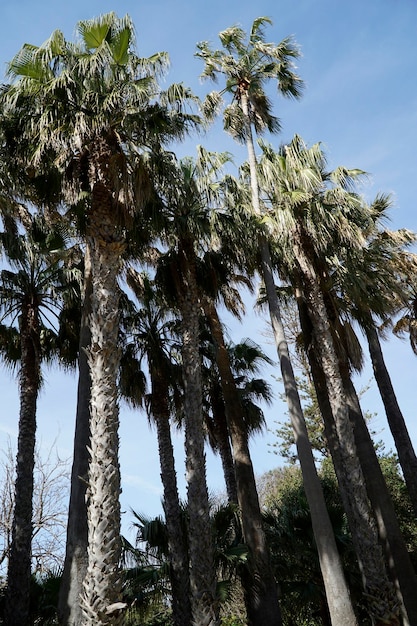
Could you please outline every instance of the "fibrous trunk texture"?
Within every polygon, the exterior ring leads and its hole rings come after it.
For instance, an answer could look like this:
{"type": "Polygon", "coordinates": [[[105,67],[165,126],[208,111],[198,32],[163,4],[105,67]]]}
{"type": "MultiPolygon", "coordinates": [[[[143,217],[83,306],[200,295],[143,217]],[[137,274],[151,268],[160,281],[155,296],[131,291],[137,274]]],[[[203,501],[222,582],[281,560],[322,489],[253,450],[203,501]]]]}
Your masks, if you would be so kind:
{"type": "Polygon", "coordinates": [[[195,262],[192,242],[185,244],[181,252],[181,269],[182,285],[178,293],[182,318],[182,359],[184,391],[185,444],[189,532],[190,584],[193,622],[194,626],[217,626],[219,622],[219,609],[216,594],[216,583],[214,563],[214,550],[210,520],[205,458],[202,401],[202,381],[199,348],[199,318],[200,306],[195,275],[195,262]]]}
{"type": "Polygon", "coordinates": [[[368,495],[372,505],[382,546],[385,552],[387,562],[391,572],[391,577],[397,589],[398,601],[401,607],[404,625],[417,626],[417,595],[414,591],[417,587],[417,579],[398,521],[392,500],[385,481],[368,428],[365,422],[357,395],[351,380],[347,373],[347,367],[342,372],[349,408],[349,413],[354,431],[356,445],[360,462],[365,478],[368,495]]]}
{"type": "Polygon", "coordinates": [[[152,388],[151,407],[154,421],[156,425],[163,491],[163,504],[168,535],[168,543],[172,597],[172,614],[175,626],[189,626],[191,622],[191,612],[188,555],[184,526],[182,522],[182,515],[178,492],[173,447],[171,438],[168,382],[166,373],[151,363],[150,370],[152,388]]]}
{"type": "Polygon", "coordinates": [[[28,305],[22,313],[20,328],[21,355],[20,390],[20,410],[16,466],[15,497],[11,545],[8,566],[4,624],[8,626],[25,625],[29,623],[29,609],[31,566],[32,524],[34,467],[34,457],[36,433],[36,409],[40,383],[39,341],[37,313],[28,305]]]}
{"type": "Polygon", "coordinates": [[[120,361],[120,352],[118,346],[119,316],[119,289],[117,280],[124,249],[124,240],[114,217],[115,208],[112,202],[112,193],[103,182],[95,182],[88,233],[90,244],[93,287],[92,291],[90,320],[91,344],[88,354],[91,380],[90,425],[91,435],[87,495],[88,533],[88,563],[82,600],[83,626],[118,626],[123,619],[118,605],[121,593],[121,578],[119,568],[121,550],[120,527],[120,495],[119,440],[118,430],[119,422],[117,379],[120,361]]]}
{"type": "Polygon", "coordinates": [[[366,601],[369,613],[376,622],[386,620],[387,624],[398,625],[399,610],[394,586],[388,578],[384,559],[379,541],[376,525],[366,489],[365,479],[359,462],[353,430],[350,420],[349,410],[323,297],[320,291],[319,281],[311,262],[305,255],[303,248],[298,242],[294,241],[297,260],[303,277],[303,285],[306,302],[313,329],[314,345],[317,351],[317,357],[325,377],[329,401],[334,421],[338,450],[343,467],[343,472],[348,478],[344,483],[345,495],[348,500],[351,516],[349,523],[361,572],[366,601]]]}

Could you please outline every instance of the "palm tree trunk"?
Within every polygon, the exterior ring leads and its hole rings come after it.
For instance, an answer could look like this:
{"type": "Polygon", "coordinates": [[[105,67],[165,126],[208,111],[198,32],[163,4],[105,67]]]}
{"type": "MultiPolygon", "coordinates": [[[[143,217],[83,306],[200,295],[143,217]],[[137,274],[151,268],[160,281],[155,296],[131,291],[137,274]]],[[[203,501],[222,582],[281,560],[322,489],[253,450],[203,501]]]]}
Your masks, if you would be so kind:
{"type": "Polygon", "coordinates": [[[213,433],[221,461],[225,481],[227,497],[229,503],[237,505],[238,501],[237,487],[236,480],[233,457],[230,441],[230,435],[227,424],[226,411],[223,399],[220,392],[221,388],[217,386],[211,395],[210,400],[213,416],[213,420],[214,424],[213,433]]]}
{"type": "Polygon", "coordinates": [[[362,575],[363,584],[367,599],[368,610],[374,620],[393,625],[398,625],[398,611],[395,590],[388,578],[375,524],[366,489],[365,480],[359,461],[343,383],[324,302],[319,286],[319,280],[311,263],[307,258],[294,232],[295,254],[304,280],[304,292],[310,318],[312,323],[318,359],[326,379],[327,390],[337,436],[338,448],[343,465],[343,470],[349,480],[345,481],[345,490],[354,519],[350,519],[352,536],[356,537],[360,544],[355,546],[362,575]]]}
{"type": "Polygon", "coordinates": [[[91,344],[88,354],[91,382],[90,423],[91,436],[87,496],[88,536],[88,565],[85,579],[82,606],[84,617],[83,626],[119,626],[122,616],[114,605],[121,599],[121,578],[119,570],[121,550],[120,527],[120,472],[118,455],[119,445],[118,429],[119,425],[117,378],[120,361],[120,352],[118,346],[119,318],[119,289],[117,281],[125,244],[122,235],[115,224],[112,194],[103,182],[97,182],[93,188],[92,207],[89,226],[93,288],[91,296],[91,311],[90,318],[91,344]]]}
{"type": "Polygon", "coordinates": [[[298,391],[285,337],[275,286],[273,279],[269,250],[265,241],[261,250],[263,265],[263,274],[267,295],[272,326],[283,379],[285,392],[299,460],[303,476],[303,482],[310,510],[314,535],[319,557],[320,565],[324,583],[331,621],[335,626],[342,623],[357,623],[336,544],[321,485],[316,469],[298,391]]]}
{"type": "MultiPolygon", "coordinates": [[[[287,401],[301,467],[306,494],[309,504],[313,528],[332,624],[357,624],[336,545],[321,486],[316,470],[294,375],[290,359],[274,282],[269,246],[262,235],[260,239],[261,267],[262,275],[265,285],[272,327],[281,369],[287,401]]],[[[248,111],[248,103],[246,98],[242,96],[242,108],[246,121],[246,138],[251,176],[252,200],[254,210],[257,215],[261,215],[256,167],[256,159],[248,111]]]]}
{"type": "Polygon", "coordinates": [[[216,348],[216,360],[219,371],[226,412],[227,422],[232,444],[239,507],[241,511],[244,538],[250,553],[248,572],[242,577],[248,621],[249,626],[275,626],[281,619],[279,608],[277,586],[272,569],[263,526],[252,462],[249,450],[247,433],[243,419],[240,400],[231,368],[229,356],[224,340],[222,327],[214,303],[205,298],[204,307],[216,348]]]}
{"type": "Polygon", "coordinates": [[[5,626],[12,626],[29,624],[29,612],[31,569],[32,524],[34,469],[34,457],[36,434],[36,411],[40,382],[39,341],[38,343],[36,313],[28,307],[22,314],[20,335],[21,347],[20,396],[20,405],[19,428],[16,466],[15,499],[13,517],[12,536],[8,566],[4,622],[5,626]]]}
{"type": "Polygon", "coordinates": [[[365,330],[375,377],[381,396],[384,406],[388,422],[395,444],[407,488],[414,510],[417,518],[417,458],[407,428],[404,418],[398,403],[389,373],[386,367],[377,331],[373,323],[372,319],[370,319],[370,324],[365,326],[365,330]]]}
{"type": "MultiPolygon", "coordinates": [[[[194,623],[199,626],[216,626],[219,622],[219,610],[216,595],[216,582],[214,562],[214,550],[210,520],[205,458],[202,401],[202,380],[199,347],[199,299],[196,279],[193,243],[186,240],[180,252],[182,281],[177,290],[182,319],[182,359],[184,390],[185,444],[187,492],[188,500],[190,580],[192,612],[194,623]]],[[[173,279],[178,282],[177,277],[173,279]]]]}
{"type": "Polygon", "coordinates": [[[163,491],[163,504],[168,534],[168,541],[173,619],[175,626],[191,626],[190,584],[189,577],[188,554],[184,527],[182,523],[182,517],[177,485],[174,456],[170,428],[170,413],[168,403],[168,388],[166,376],[156,366],[151,364],[150,373],[152,386],[151,405],[152,414],[156,425],[163,491]]]}
{"type": "Polygon", "coordinates": [[[402,607],[404,625],[417,626],[417,596],[415,592],[417,588],[417,577],[412,565],[405,542],[400,529],[392,500],[387,488],[369,431],[367,427],[363,416],[358,398],[347,369],[342,367],[342,374],[348,402],[350,418],[352,422],[359,459],[365,478],[368,495],[374,511],[380,537],[386,556],[386,560],[391,566],[393,580],[396,585],[399,602],[402,607]]]}
{"type": "Polygon", "coordinates": [[[91,385],[87,354],[91,341],[89,322],[92,285],[90,254],[87,245],[85,257],[84,282],[84,298],[80,334],[78,364],[79,370],[74,445],[67,530],[66,552],[60,590],[58,612],[61,626],[82,626],[83,615],[80,600],[83,590],[83,582],[87,569],[88,562],[87,557],[88,535],[86,492],[87,488],[89,457],[88,449],[90,442],[90,391],[91,385]]]}

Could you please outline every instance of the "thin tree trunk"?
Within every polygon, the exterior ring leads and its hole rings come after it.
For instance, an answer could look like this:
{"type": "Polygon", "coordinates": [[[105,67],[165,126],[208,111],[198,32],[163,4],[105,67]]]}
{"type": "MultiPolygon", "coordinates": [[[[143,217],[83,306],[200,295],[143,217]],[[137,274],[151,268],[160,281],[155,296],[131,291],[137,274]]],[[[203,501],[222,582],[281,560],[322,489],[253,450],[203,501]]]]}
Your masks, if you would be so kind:
{"type": "Polygon", "coordinates": [[[211,529],[206,473],[202,402],[202,380],[199,347],[199,300],[195,272],[195,260],[192,242],[185,242],[181,252],[181,272],[182,284],[177,287],[182,319],[182,359],[184,391],[185,444],[189,527],[189,547],[191,602],[193,619],[196,626],[217,626],[219,622],[219,609],[216,594],[216,582],[214,560],[214,548],[211,529]]]}
{"type": "Polygon", "coordinates": [[[294,232],[294,241],[296,257],[303,276],[307,307],[312,324],[318,359],[325,376],[328,395],[337,435],[339,453],[343,464],[343,470],[348,478],[344,483],[345,492],[349,502],[349,509],[353,516],[350,520],[352,537],[354,541],[370,615],[377,622],[398,625],[398,609],[394,587],[388,578],[375,524],[366,489],[365,480],[359,461],[344,388],[325,306],[315,271],[305,254],[294,232]]]}
{"type": "MultiPolygon", "coordinates": [[[[261,236],[259,242],[261,257],[261,269],[266,289],[272,328],[284,383],[285,391],[296,442],[307,497],[309,504],[313,527],[331,620],[334,626],[341,624],[357,624],[350,598],[349,592],[343,572],[324,498],[316,471],[310,443],[307,434],[304,418],[286,341],[274,281],[269,247],[265,238],[261,236]]],[[[246,139],[251,177],[252,202],[255,215],[261,215],[256,167],[256,159],[249,115],[247,98],[242,96],[241,103],[246,122],[246,139]]]]}
{"type": "Polygon", "coordinates": [[[89,321],[92,284],[89,248],[87,246],[85,258],[84,283],[85,283],[83,307],[80,334],[78,363],[79,371],[73,459],[71,479],[71,487],[68,516],[66,550],[63,574],[60,589],[58,612],[60,624],[64,626],[82,626],[83,615],[80,601],[83,590],[83,583],[87,568],[88,561],[87,557],[88,535],[86,495],[88,476],[90,433],[90,392],[91,384],[87,353],[91,340],[89,321]]]}
{"type": "Polygon", "coordinates": [[[261,247],[263,273],[275,341],[279,358],[289,412],[294,434],[298,455],[303,476],[304,486],[309,505],[313,528],[332,624],[337,625],[343,623],[357,624],[356,617],[354,613],[347,584],[344,575],[322,489],[317,473],[296,383],[283,328],[275,286],[273,279],[269,250],[265,242],[261,247]]]}
{"type": "Polygon", "coordinates": [[[169,553],[173,619],[175,626],[192,626],[191,614],[188,554],[185,534],[178,491],[170,426],[170,413],[168,403],[168,388],[166,375],[158,369],[155,365],[151,364],[150,371],[152,386],[151,406],[153,419],[156,425],[163,491],[163,504],[168,534],[168,545],[169,553]]]}
{"type": "Polygon", "coordinates": [[[223,332],[216,308],[212,302],[205,298],[204,307],[216,348],[216,361],[219,370],[228,426],[232,444],[239,507],[241,511],[244,538],[249,550],[248,575],[243,576],[242,583],[244,587],[248,622],[249,626],[273,626],[279,623],[281,618],[279,608],[277,585],[273,574],[263,526],[254,472],[249,450],[247,433],[243,418],[241,403],[231,368],[229,356],[224,340],[223,332]]]}
{"type": "Polygon", "coordinates": [[[230,442],[230,436],[228,428],[224,402],[220,392],[221,388],[217,387],[210,399],[213,416],[214,426],[213,433],[221,461],[225,481],[227,497],[229,503],[237,505],[238,501],[237,487],[232,450],[230,442]]]}
{"type": "Polygon", "coordinates": [[[33,494],[34,472],[34,455],[36,439],[36,411],[40,382],[39,343],[36,335],[37,324],[36,315],[33,310],[23,311],[20,333],[21,349],[20,404],[19,428],[16,467],[15,498],[13,518],[12,535],[8,567],[4,622],[5,626],[26,626],[29,622],[31,565],[33,494]]]}
{"type": "Polygon", "coordinates": [[[371,318],[370,324],[365,326],[365,330],[375,377],[384,406],[389,426],[393,437],[409,495],[413,506],[414,512],[417,518],[417,458],[407,428],[403,415],[399,406],[389,373],[386,367],[378,334],[371,318]]]}

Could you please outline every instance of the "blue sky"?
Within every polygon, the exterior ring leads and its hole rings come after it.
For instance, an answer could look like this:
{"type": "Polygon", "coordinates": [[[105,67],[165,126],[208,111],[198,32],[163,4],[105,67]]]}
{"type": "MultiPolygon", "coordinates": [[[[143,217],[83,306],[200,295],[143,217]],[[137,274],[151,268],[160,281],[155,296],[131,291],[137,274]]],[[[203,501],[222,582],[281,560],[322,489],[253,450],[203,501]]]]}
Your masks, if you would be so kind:
{"type": "MultiPolygon", "coordinates": [[[[201,1],[167,0],[114,2],[90,0],[61,1],[3,0],[0,6],[0,73],[4,72],[7,63],[25,42],[40,44],[57,28],[69,38],[73,38],[76,22],[113,10],[120,15],[128,13],[136,24],[138,53],[144,56],[166,49],[172,60],[167,82],[183,82],[201,95],[213,87],[198,80],[203,65],[194,56],[195,44],[203,39],[218,45],[218,31],[237,23],[248,29],[254,18],[262,15],[272,18],[273,24],[267,31],[267,38],[274,43],[291,34],[300,46],[302,55],[298,62],[298,72],[305,82],[304,97],[298,102],[275,99],[275,111],[282,121],[282,134],[273,142],[289,141],[296,132],[309,144],[320,141],[325,145],[330,166],[344,165],[365,170],[371,175],[361,192],[370,200],[377,192],[392,193],[394,200],[391,227],[417,229],[416,193],[417,171],[417,84],[416,77],[417,43],[416,35],[417,7],[415,0],[352,0],[346,3],[339,0],[247,1],[201,1]]],[[[152,514],[159,512],[161,491],[155,438],[143,414],[138,415],[121,407],[121,463],[123,479],[122,507],[152,514]]],[[[71,456],[75,409],[76,377],[46,371],[46,380],[39,406],[39,440],[46,449],[57,439],[61,456],[71,456]]],[[[417,446],[417,425],[415,415],[415,393],[417,362],[406,341],[393,338],[384,345],[386,360],[413,440],[417,446]]],[[[3,392],[0,413],[0,449],[4,449],[7,436],[16,437],[18,414],[17,387],[13,378],[0,367],[0,378],[3,392]]],[[[282,462],[269,451],[274,438],[270,432],[255,439],[252,446],[255,471],[259,474],[282,462]]],[[[210,149],[232,151],[238,163],[245,156],[228,137],[217,129],[208,136],[188,142],[185,148],[191,155],[196,143],[202,143],[210,149]]],[[[235,341],[248,336],[262,344],[264,320],[250,311],[242,326],[233,323],[230,334],[235,341]]],[[[391,448],[386,419],[374,385],[363,398],[363,407],[378,414],[372,425],[391,448]]],[[[208,478],[210,487],[216,490],[223,488],[219,461],[208,457],[208,478]]],[[[274,421],[282,419],[285,408],[277,399],[275,407],[267,412],[270,429],[274,429],[274,421]]],[[[178,477],[184,491],[184,469],[181,463],[182,440],[178,436],[176,443],[179,458],[178,477]]],[[[371,377],[369,363],[358,385],[365,385],[371,377]]],[[[274,385],[276,396],[282,390],[272,379],[273,370],[266,374],[274,385]]],[[[124,516],[124,528],[128,529],[130,517],[127,512],[124,516]]],[[[274,357],[272,346],[266,343],[265,348],[274,357]]]]}

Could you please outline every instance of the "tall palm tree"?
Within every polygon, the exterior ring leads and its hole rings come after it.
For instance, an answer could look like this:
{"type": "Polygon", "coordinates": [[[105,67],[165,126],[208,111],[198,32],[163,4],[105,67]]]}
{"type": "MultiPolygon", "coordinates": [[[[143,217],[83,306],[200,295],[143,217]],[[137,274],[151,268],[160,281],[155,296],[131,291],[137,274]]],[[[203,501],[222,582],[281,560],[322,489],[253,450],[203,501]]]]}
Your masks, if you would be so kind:
{"type": "Polygon", "coordinates": [[[366,244],[353,254],[347,255],[345,261],[346,269],[351,266],[355,268],[356,279],[352,280],[352,272],[334,273],[335,288],[343,294],[344,307],[360,324],[366,336],[375,378],[379,389],[410,497],[417,516],[417,458],[408,432],[406,423],[398,402],[384,358],[377,325],[388,326],[392,317],[397,315],[403,304],[415,279],[417,256],[407,250],[416,240],[416,235],[406,229],[393,231],[383,226],[388,216],[387,212],[391,205],[391,197],[379,194],[369,207],[373,218],[366,233],[366,244]]]}
{"type": "MultiPolygon", "coordinates": [[[[287,258],[286,267],[296,286],[299,301],[304,300],[311,320],[317,358],[323,371],[341,460],[349,478],[346,495],[351,513],[357,518],[351,524],[352,535],[356,533],[356,548],[358,556],[362,561],[364,586],[369,589],[369,597],[374,597],[374,602],[370,604],[370,611],[380,618],[396,622],[397,605],[393,588],[388,581],[368,500],[364,474],[358,461],[355,437],[350,421],[351,413],[351,394],[331,324],[333,317],[331,306],[325,303],[325,285],[330,282],[330,273],[324,259],[333,254],[336,267],[339,259],[337,251],[338,247],[355,249],[364,244],[363,228],[369,223],[370,215],[364,209],[362,200],[350,190],[352,182],[360,172],[338,168],[329,174],[325,169],[325,159],[319,144],[308,149],[298,136],[274,156],[273,150],[265,149],[263,182],[272,208],[271,215],[276,211],[275,224],[280,233],[280,247],[293,255],[287,258]],[[367,547],[366,553],[360,545],[365,539],[367,547]]],[[[337,331],[339,337],[344,331],[340,324],[337,331]]]]}
{"type": "MultiPolygon", "coordinates": [[[[335,297],[327,299],[333,301],[333,311],[330,316],[336,316],[334,323],[343,329],[337,318],[351,315],[359,322],[366,336],[375,376],[399,457],[402,461],[404,475],[410,495],[415,493],[416,456],[384,361],[375,321],[376,317],[385,324],[391,315],[396,314],[415,272],[415,256],[405,250],[415,240],[415,235],[405,229],[390,231],[381,226],[387,217],[390,200],[388,196],[378,195],[369,207],[371,220],[364,230],[366,245],[357,249],[339,249],[343,271],[336,265],[332,273],[332,285],[328,285],[335,297]],[[356,275],[356,279],[352,281],[352,270],[356,275]]],[[[339,359],[351,415],[360,462],[364,471],[368,494],[374,510],[381,540],[389,564],[394,565],[393,578],[397,580],[401,591],[402,610],[408,612],[408,619],[413,620],[417,614],[416,598],[413,590],[417,584],[416,575],[410,560],[391,497],[387,489],[369,432],[365,424],[357,395],[351,380],[350,368],[346,358],[350,351],[346,346],[340,350],[339,359]]],[[[343,333],[336,332],[342,340],[343,333]]]]}
{"type": "Polygon", "coordinates": [[[180,85],[168,89],[161,105],[156,100],[160,91],[156,80],[167,65],[167,55],[159,52],[148,59],[139,58],[134,49],[134,28],[129,15],[119,19],[113,12],[96,19],[78,22],[79,41],[74,44],[66,41],[62,33],[56,30],[41,47],[26,44],[9,65],[9,74],[14,82],[5,89],[2,101],[9,115],[16,119],[23,112],[14,146],[17,151],[26,137],[36,149],[28,155],[29,164],[36,171],[42,168],[42,158],[52,154],[58,167],[65,173],[67,199],[77,199],[86,194],[90,196],[86,218],[86,242],[90,250],[92,285],[89,319],[91,338],[88,357],[91,382],[90,417],[91,440],[88,485],[88,565],[83,594],[84,623],[117,624],[121,616],[111,615],[111,607],[120,595],[120,579],[117,572],[120,554],[120,473],[118,459],[118,409],[116,384],[120,354],[117,347],[119,290],[117,279],[124,250],[128,217],[143,200],[144,189],[137,168],[128,167],[127,150],[134,146],[135,155],[147,141],[152,142],[149,119],[154,133],[161,129],[158,139],[162,141],[184,134],[186,116],[181,102],[186,91],[180,85]],[[169,103],[174,105],[171,115],[168,110],[169,103]]]}
{"type": "Polygon", "coordinates": [[[210,209],[216,196],[218,172],[228,159],[228,155],[210,153],[198,147],[197,159],[189,157],[177,161],[171,154],[160,154],[155,166],[159,176],[158,193],[163,206],[162,216],[165,221],[160,231],[161,244],[168,249],[159,260],[156,277],[164,286],[166,292],[176,304],[181,320],[181,354],[184,391],[184,413],[187,495],[189,522],[189,548],[191,599],[193,619],[197,623],[218,624],[218,601],[216,594],[213,539],[211,535],[209,520],[209,508],[204,447],[205,437],[203,422],[203,396],[200,349],[200,318],[202,305],[197,270],[199,253],[210,247],[213,230],[211,224],[212,215],[210,209]]]}
{"type": "Polygon", "coordinates": [[[16,469],[15,499],[11,548],[8,567],[5,618],[5,624],[29,623],[29,595],[31,568],[31,559],[34,453],[36,438],[36,414],[37,400],[42,381],[41,364],[58,356],[58,336],[57,327],[60,309],[65,297],[64,286],[67,282],[67,298],[70,291],[76,296],[76,282],[70,287],[69,279],[75,279],[74,271],[65,271],[63,263],[63,240],[59,233],[49,233],[39,219],[32,219],[32,228],[23,235],[5,231],[1,235],[1,243],[10,269],[3,269],[0,274],[0,303],[2,328],[11,342],[2,346],[3,357],[10,363],[17,358],[20,364],[19,380],[20,396],[20,409],[16,469]],[[4,323],[7,319],[9,326],[5,330],[4,323]]]}
{"type": "MultiPolygon", "coordinates": [[[[256,216],[261,217],[256,155],[254,147],[253,132],[261,133],[267,130],[275,133],[279,128],[279,120],[271,113],[271,105],[263,86],[271,79],[276,81],[279,92],[284,96],[297,98],[301,95],[302,83],[294,71],[293,61],[299,54],[298,49],[289,37],[277,45],[266,43],[264,35],[264,26],[272,22],[267,18],[259,17],[254,21],[248,38],[242,28],[235,26],[221,32],[219,36],[223,49],[213,51],[207,42],[199,43],[197,55],[205,61],[203,77],[214,79],[220,74],[225,77],[226,85],[223,91],[231,94],[234,102],[225,109],[225,127],[235,138],[246,144],[248,155],[252,204],[252,209],[256,216]]],[[[264,229],[259,229],[259,246],[261,273],[265,285],[272,327],[280,363],[289,410],[296,438],[297,448],[308,493],[329,607],[333,622],[356,623],[326,507],[316,471],[286,340],[275,285],[270,251],[264,229]]],[[[220,95],[213,93],[208,100],[215,107],[219,105],[220,95]]],[[[259,614],[259,623],[265,623],[263,616],[259,614]]],[[[276,622],[277,616],[271,616],[271,624],[276,622]]]]}
{"type": "Polygon", "coordinates": [[[232,368],[230,355],[225,340],[222,326],[214,303],[206,299],[203,304],[215,346],[215,357],[219,376],[227,423],[227,428],[232,446],[234,470],[236,480],[237,496],[242,518],[242,526],[245,542],[249,548],[248,565],[242,572],[242,580],[245,592],[245,600],[248,622],[256,624],[261,611],[265,619],[272,621],[277,611],[276,585],[271,566],[262,520],[253,467],[249,450],[249,430],[246,422],[242,398],[232,368]]]}
{"type": "MultiPolygon", "coordinates": [[[[178,492],[174,454],[171,433],[171,418],[176,409],[177,398],[182,395],[180,388],[180,363],[174,363],[170,352],[175,351],[174,338],[177,321],[164,300],[163,295],[149,275],[129,267],[126,274],[127,284],[134,294],[141,306],[129,318],[126,330],[128,343],[139,360],[146,359],[151,389],[145,400],[150,420],[156,426],[163,490],[163,502],[168,540],[168,557],[170,568],[173,619],[176,626],[191,624],[191,611],[189,591],[188,553],[183,521],[183,513],[178,492]]],[[[138,403],[134,394],[128,394],[127,398],[135,407],[138,403]]],[[[137,374],[134,385],[137,386],[137,374]]]]}

